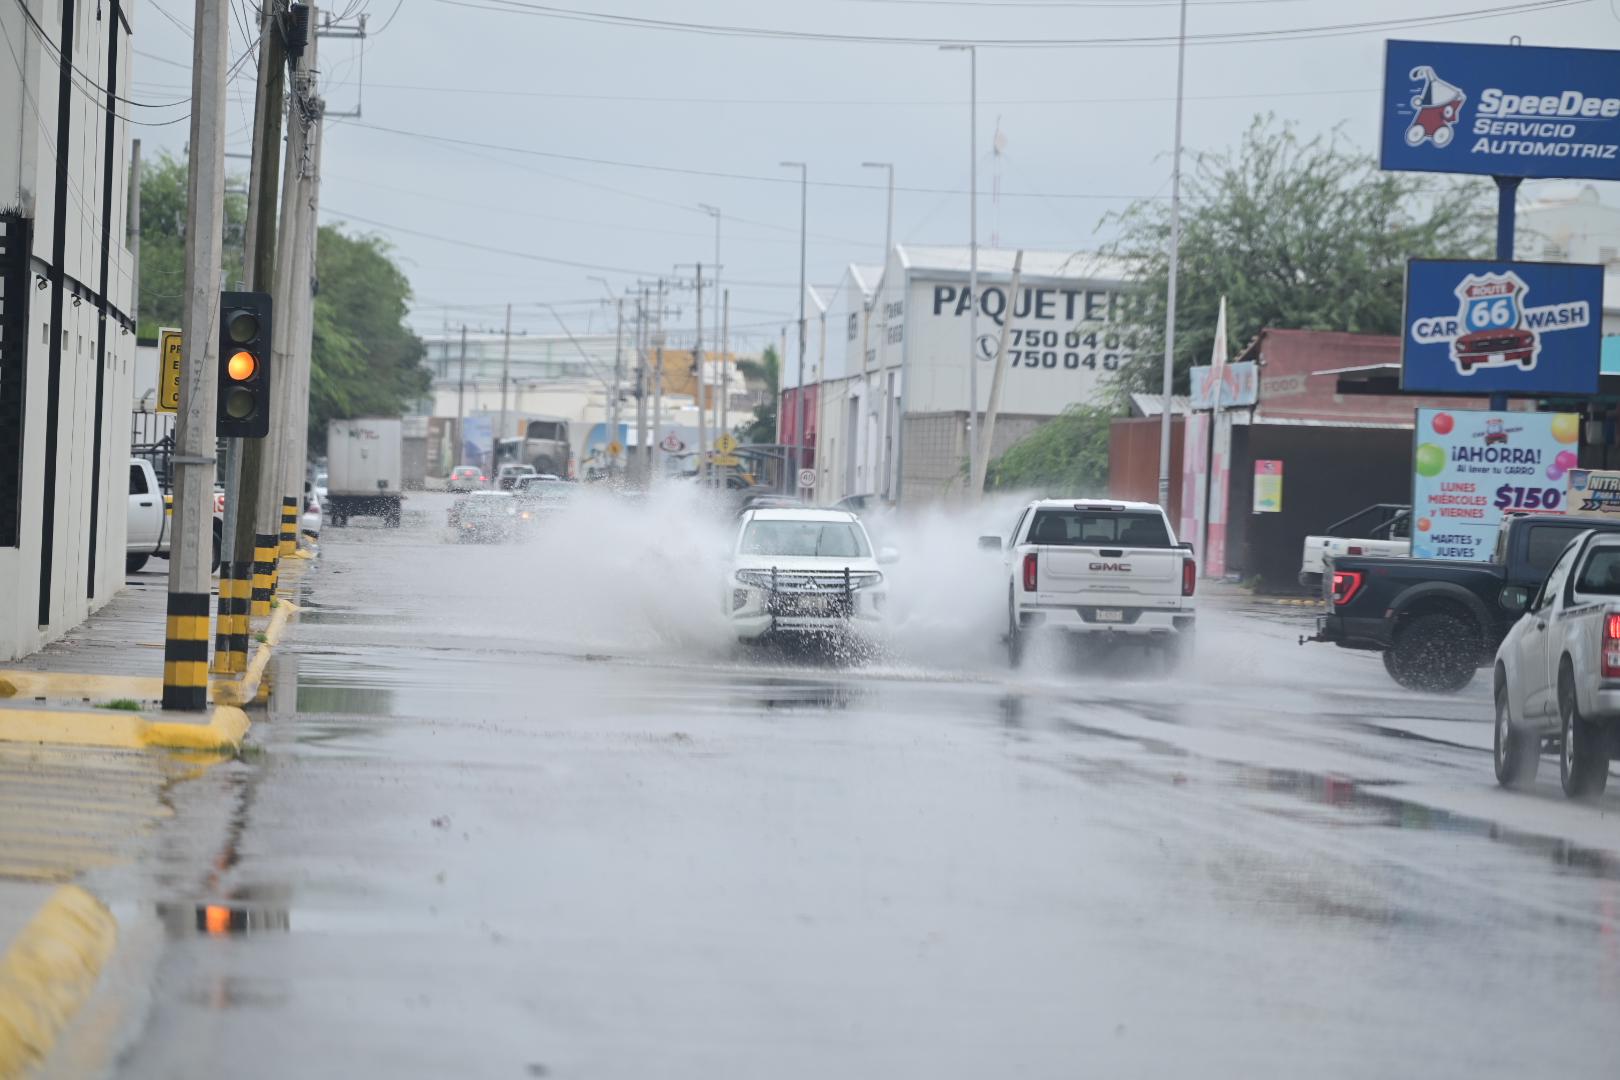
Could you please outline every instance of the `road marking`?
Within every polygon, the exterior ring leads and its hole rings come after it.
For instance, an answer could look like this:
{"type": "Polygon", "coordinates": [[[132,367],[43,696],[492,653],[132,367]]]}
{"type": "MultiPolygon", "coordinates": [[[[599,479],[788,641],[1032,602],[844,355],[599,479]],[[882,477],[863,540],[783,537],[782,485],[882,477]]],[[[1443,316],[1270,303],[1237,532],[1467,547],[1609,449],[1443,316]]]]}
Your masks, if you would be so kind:
{"type": "Polygon", "coordinates": [[[90,993],[117,940],[117,921],[102,903],[78,885],[66,885],[57,889],[16,937],[0,962],[0,1077],[18,1077],[49,1055],[59,1034],[90,993]]]}

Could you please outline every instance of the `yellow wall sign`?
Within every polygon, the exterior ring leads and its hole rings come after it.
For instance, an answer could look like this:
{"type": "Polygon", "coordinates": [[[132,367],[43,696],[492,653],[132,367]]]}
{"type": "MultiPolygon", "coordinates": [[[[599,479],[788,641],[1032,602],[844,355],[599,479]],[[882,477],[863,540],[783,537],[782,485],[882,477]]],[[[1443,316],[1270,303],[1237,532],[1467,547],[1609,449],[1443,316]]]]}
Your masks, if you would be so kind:
{"type": "Polygon", "coordinates": [[[733,435],[728,432],[722,434],[715,440],[715,450],[720,454],[727,455],[737,448],[737,441],[733,435]]]}
{"type": "Polygon", "coordinates": [[[177,412],[179,406],[182,351],[182,330],[165,327],[159,331],[159,367],[157,412],[177,412]]]}

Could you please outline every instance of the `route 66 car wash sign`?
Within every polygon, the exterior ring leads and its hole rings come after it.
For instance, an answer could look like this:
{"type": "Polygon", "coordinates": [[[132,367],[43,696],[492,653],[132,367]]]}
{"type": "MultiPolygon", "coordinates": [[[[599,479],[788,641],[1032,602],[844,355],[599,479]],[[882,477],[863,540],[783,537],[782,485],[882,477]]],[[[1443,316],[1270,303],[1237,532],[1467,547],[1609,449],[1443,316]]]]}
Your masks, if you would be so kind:
{"type": "Polygon", "coordinates": [[[1402,390],[1471,394],[1590,394],[1597,390],[1601,347],[1602,267],[1593,265],[1437,260],[1410,260],[1407,267],[1402,358],[1402,390]]]}

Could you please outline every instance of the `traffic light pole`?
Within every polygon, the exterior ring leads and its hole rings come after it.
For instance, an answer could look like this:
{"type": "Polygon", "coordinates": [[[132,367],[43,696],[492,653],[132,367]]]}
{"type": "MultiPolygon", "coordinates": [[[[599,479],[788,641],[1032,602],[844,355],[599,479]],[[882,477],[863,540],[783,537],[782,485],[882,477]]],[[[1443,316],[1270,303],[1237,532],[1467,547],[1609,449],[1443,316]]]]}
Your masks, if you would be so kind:
{"type": "Polygon", "coordinates": [[[290,424],[295,319],[308,300],[308,277],[302,290],[294,290],[302,265],[298,263],[301,207],[307,205],[308,139],[312,125],[310,71],[313,62],[312,39],[293,63],[287,144],[281,182],[281,201],[272,292],[276,299],[272,340],[271,426],[261,451],[258,492],[255,507],[254,559],[250,612],[254,617],[268,617],[279,564],[279,533],[282,515],[282,477],[283,446],[291,436],[290,424]]]}
{"type": "MultiPolygon", "coordinates": [[[[251,291],[272,292],[276,258],[276,223],[286,59],[282,34],[278,32],[277,0],[271,0],[260,15],[260,61],[256,96],[254,152],[249,179],[249,202],[244,251],[244,278],[251,291]]],[[[226,673],[245,672],[248,647],[247,604],[251,601],[255,539],[255,514],[259,499],[266,439],[230,440],[231,447],[238,448],[236,465],[227,474],[220,572],[219,622],[216,627],[215,670],[226,673]]]]}
{"type": "Polygon", "coordinates": [[[184,335],[174,457],[174,499],[164,658],[163,708],[182,710],[205,710],[208,687],[208,646],[217,373],[214,359],[223,227],[226,78],[229,45],[226,6],[206,0],[196,0],[195,8],[183,327],[184,335]]]}
{"type": "MultiPolygon", "coordinates": [[[[309,135],[312,145],[306,195],[300,206],[303,215],[299,237],[301,276],[294,280],[294,295],[298,304],[291,378],[291,406],[288,418],[289,429],[284,443],[283,504],[279,555],[284,558],[297,552],[298,520],[302,506],[307,466],[309,392],[312,364],[313,312],[318,230],[318,214],[324,121],[324,103],[313,86],[309,89],[313,113],[309,135]]],[[[312,64],[315,38],[312,34],[312,64]]]]}

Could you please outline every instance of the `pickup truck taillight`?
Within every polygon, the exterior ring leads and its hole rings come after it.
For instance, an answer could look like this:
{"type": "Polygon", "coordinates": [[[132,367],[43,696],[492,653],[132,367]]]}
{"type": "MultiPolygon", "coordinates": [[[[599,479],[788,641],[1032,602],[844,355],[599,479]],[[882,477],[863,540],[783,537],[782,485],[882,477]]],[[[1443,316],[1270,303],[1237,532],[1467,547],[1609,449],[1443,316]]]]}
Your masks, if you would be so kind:
{"type": "Polygon", "coordinates": [[[1600,666],[1602,678],[1620,678],[1620,614],[1611,613],[1606,616],[1600,666]]]}
{"type": "Polygon", "coordinates": [[[1195,594],[1196,582],[1196,562],[1194,558],[1184,557],[1182,567],[1181,593],[1182,597],[1191,597],[1195,594]]]}
{"type": "Polygon", "coordinates": [[[1332,579],[1332,596],[1335,606],[1342,606],[1348,603],[1359,591],[1363,582],[1363,574],[1358,571],[1334,571],[1332,579]]]}
{"type": "Polygon", "coordinates": [[[1032,552],[1025,555],[1023,562],[1022,576],[1024,592],[1036,592],[1038,582],[1037,559],[1037,554],[1032,552]]]}

